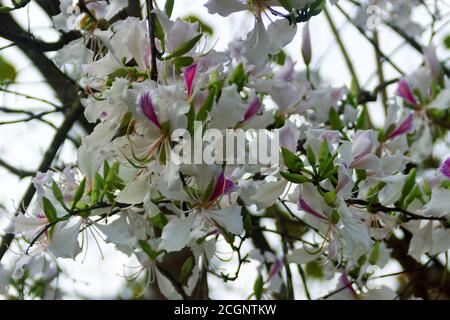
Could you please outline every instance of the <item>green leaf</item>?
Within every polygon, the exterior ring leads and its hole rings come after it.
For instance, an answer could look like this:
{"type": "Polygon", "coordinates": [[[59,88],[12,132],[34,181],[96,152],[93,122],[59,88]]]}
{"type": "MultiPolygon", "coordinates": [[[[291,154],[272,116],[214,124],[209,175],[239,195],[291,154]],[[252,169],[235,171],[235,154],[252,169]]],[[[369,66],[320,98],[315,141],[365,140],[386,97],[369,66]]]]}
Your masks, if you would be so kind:
{"type": "Polygon", "coordinates": [[[309,163],[312,167],[315,167],[316,162],[316,158],[313,150],[311,146],[309,144],[307,147],[306,153],[307,159],[309,163]]]}
{"type": "Polygon", "coordinates": [[[65,206],[64,199],[63,195],[59,187],[55,181],[53,179],[52,182],[51,186],[53,194],[55,198],[61,205],[65,206]]]}
{"type": "Polygon", "coordinates": [[[15,67],[5,59],[1,56],[0,57],[0,83],[6,82],[6,81],[10,82],[14,82],[16,78],[17,74],[15,67]]]}
{"type": "Polygon", "coordinates": [[[45,197],[42,198],[43,202],[43,207],[44,213],[50,223],[53,223],[57,221],[57,215],[56,210],[53,204],[45,197]]]}
{"type": "Polygon", "coordinates": [[[263,278],[261,274],[258,274],[258,276],[254,284],[253,289],[256,301],[257,300],[261,300],[262,296],[263,288],[264,283],[263,278]]]}
{"type": "Polygon", "coordinates": [[[174,3],[176,1],[172,0],[166,0],[164,8],[166,13],[169,18],[171,17],[173,11],[174,3]]]}
{"type": "Polygon", "coordinates": [[[445,46],[446,46],[447,49],[450,49],[450,35],[447,35],[443,41],[445,46]]]}
{"type": "Polygon", "coordinates": [[[193,268],[194,264],[194,260],[192,256],[189,256],[185,261],[182,266],[181,268],[180,277],[179,279],[181,283],[184,283],[187,279],[193,268]]]}
{"type": "Polygon", "coordinates": [[[369,263],[372,265],[376,265],[377,262],[379,258],[380,250],[380,242],[377,242],[373,247],[371,253],[370,252],[369,263]]]}
{"type": "Polygon", "coordinates": [[[236,84],[237,88],[239,92],[243,90],[244,86],[248,79],[247,72],[246,74],[244,66],[241,62],[235,69],[231,75],[229,80],[229,84],[236,84]]]}
{"type": "Polygon", "coordinates": [[[74,209],[84,194],[86,183],[86,178],[83,178],[78,187],[74,195],[74,197],[72,205],[72,210],[74,209]]]}
{"type": "Polygon", "coordinates": [[[330,108],[329,115],[329,121],[332,129],[335,130],[340,130],[344,128],[344,125],[341,120],[337,112],[334,108],[330,108]]]}
{"type": "Polygon", "coordinates": [[[309,15],[312,16],[318,15],[324,8],[326,4],[326,0],[317,0],[311,4],[310,7],[309,15]]]}
{"type": "Polygon", "coordinates": [[[402,189],[401,196],[399,202],[400,205],[402,205],[404,201],[409,194],[413,189],[415,185],[416,181],[416,170],[414,167],[409,173],[409,174],[402,189]]]}
{"type": "Polygon", "coordinates": [[[166,60],[181,56],[186,53],[190,51],[198,42],[201,39],[202,35],[203,34],[200,34],[189,40],[176,49],[170,54],[165,58],[166,60]]]}
{"type": "Polygon", "coordinates": [[[303,163],[299,156],[298,156],[287,148],[281,147],[283,159],[285,164],[291,171],[296,172],[300,172],[300,169],[303,168],[303,163]]]}
{"type": "Polygon", "coordinates": [[[211,110],[214,103],[215,94],[216,90],[217,89],[213,88],[209,90],[208,94],[199,111],[197,114],[196,119],[198,121],[202,121],[206,120],[208,113],[211,110]]]}
{"type": "Polygon", "coordinates": [[[292,0],[279,0],[279,2],[283,8],[290,12],[293,10],[293,5],[292,0]]]}
{"type": "Polygon", "coordinates": [[[285,172],[280,172],[281,176],[287,180],[293,183],[300,184],[311,181],[308,178],[300,174],[285,172]]]}
{"type": "Polygon", "coordinates": [[[160,213],[150,218],[152,224],[157,227],[158,227],[161,231],[164,227],[168,222],[168,221],[164,214],[160,213]]]}
{"type": "Polygon", "coordinates": [[[356,129],[360,130],[365,128],[366,124],[366,112],[363,110],[362,110],[357,120],[356,125],[356,129]]]}

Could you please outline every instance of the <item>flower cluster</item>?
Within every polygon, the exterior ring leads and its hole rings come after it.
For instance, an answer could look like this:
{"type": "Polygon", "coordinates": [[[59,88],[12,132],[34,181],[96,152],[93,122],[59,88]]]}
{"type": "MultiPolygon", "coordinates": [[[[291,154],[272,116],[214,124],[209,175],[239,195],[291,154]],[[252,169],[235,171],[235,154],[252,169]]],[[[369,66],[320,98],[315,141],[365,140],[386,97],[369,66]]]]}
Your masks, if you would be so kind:
{"type": "MultiPolygon", "coordinates": [[[[93,132],[82,139],[76,166],[67,166],[62,172],[52,171],[38,174],[33,181],[38,194],[34,207],[13,218],[14,233],[27,241],[26,254],[16,268],[23,268],[46,251],[56,258],[74,258],[81,253],[90,235],[98,235],[127,255],[136,257],[148,278],[155,281],[164,297],[177,299],[190,296],[205,273],[209,273],[228,281],[238,277],[240,266],[252,259],[260,261],[253,297],[269,294],[289,296],[289,278],[282,273],[291,264],[320,266],[328,280],[338,273],[349,294],[357,297],[367,291],[362,287],[370,274],[370,265],[385,266],[392,251],[387,244],[394,232],[411,233],[408,255],[419,261],[425,255],[435,256],[450,249],[450,158],[437,161],[432,155],[436,144],[448,138],[450,95],[448,71],[438,60],[435,47],[427,47],[423,53],[424,65],[416,72],[388,84],[397,86],[396,94],[386,102],[386,120],[381,128],[373,128],[365,107],[369,94],[356,86],[329,87],[311,72],[309,66],[312,54],[310,30],[307,21],[323,11],[328,2],[316,0],[263,1],[209,0],[205,5],[210,14],[231,15],[235,12],[247,10],[254,14],[254,27],[248,34],[230,43],[226,51],[215,51],[201,22],[171,18],[170,0],[164,11],[149,4],[146,18],[128,17],[120,20],[117,14],[129,3],[124,0],[74,2],[61,0],[61,13],[54,17],[55,25],[63,31],[78,30],[83,36],[58,51],[54,59],[58,67],[77,81],[86,119],[95,125],[93,132]],[[269,138],[276,132],[279,137],[279,163],[239,163],[228,158],[211,165],[196,162],[177,164],[173,160],[174,149],[190,142],[184,137],[172,138],[179,128],[194,136],[198,130],[265,130],[269,138]],[[221,272],[211,261],[217,254],[217,241],[225,241],[239,260],[236,275],[221,272]],[[253,252],[244,252],[242,243],[251,241],[265,232],[281,234],[282,249],[278,252],[256,245],[253,252]],[[173,252],[188,252],[188,257],[180,269],[181,277],[176,280],[163,270],[162,262],[173,252]],[[282,49],[294,39],[298,28],[303,28],[303,62],[293,61],[282,49]],[[276,221],[276,229],[270,230],[259,223],[263,217],[276,221]],[[268,23],[264,15],[272,15],[268,23]]],[[[414,35],[420,33],[406,16],[415,1],[370,1],[382,4],[388,20],[414,35]]],[[[249,155],[255,136],[246,135],[242,147],[245,158],[249,155]]],[[[217,142],[212,139],[202,139],[202,149],[211,151],[217,142]]]]}

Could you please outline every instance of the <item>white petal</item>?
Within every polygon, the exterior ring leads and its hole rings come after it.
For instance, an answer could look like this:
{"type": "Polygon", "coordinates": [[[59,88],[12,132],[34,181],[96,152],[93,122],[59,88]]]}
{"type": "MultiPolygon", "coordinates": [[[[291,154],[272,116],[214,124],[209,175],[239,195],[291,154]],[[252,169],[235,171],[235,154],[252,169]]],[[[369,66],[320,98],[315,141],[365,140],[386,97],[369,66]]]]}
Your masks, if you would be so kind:
{"type": "Polygon", "coordinates": [[[143,203],[146,196],[148,192],[149,187],[149,183],[148,176],[140,176],[135,179],[128,182],[124,189],[120,193],[116,200],[120,203],[129,204],[138,204],[143,203]]]}
{"type": "Polygon", "coordinates": [[[450,190],[442,189],[438,189],[437,191],[433,192],[431,200],[425,207],[425,214],[431,215],[437,217],[442,217],[450,214],[450,190]]]}
{"type": "Polygon", "coordinates": [[[228,16],[232,13],[247,10],[247,6],[238,0],[229,0],[225,1],[221,0],[209,0],[204,6],[207,8],[209,13],[212,14],[218,13],[220,15],[224,17],[228,16]]]}
{"type": "Polygon", "coordinates": [[[250,198],[256,205],[259,209],[263,209],[268,207],[272,205],[278,201],[278,197],[283,193],[286,187],[288,182],[284,179],[280,179],[279,181],[265,183],[258,187],[255,195],[250,198]]]}
{"type": "Polygon", "coordinates": [[[172,218],[164,228],[161,237],[162,241],[160,245],[160,250],[165,250],[168,252],[178,251],[184,248],[190,240],[192,224],[193,224],[195,216],[191,215],[188,217],[176,217],[172,218]]]}
{"type": "Polygon", "coordinates": [[[70,258],[74,259],[81,251],[78,241],[78,237],[81,225],[82,219],[80,218],[74,218],[65,223],[61,222],[56,224],[50,245],[48,246],[48,250],[56,257],[66,258],[70,258]]]}
{"type": "Polygon", "coordinates": [[[130,247],[136,243],[136,239],[129,231],[129,225],[127,221],[126,215],[125,213],[121,213],[119,218],[107,224],[96,223],[94,224],[106,237],[105,242],[113,243],[119,245],[130,246],[130,247]]]}
{"type": "Polygon", "coordinates": [[[235,235],[240,235],[243,231],[243,220],[241,214],[241,207],[237,205],[233,206],[221,210],[215,211],[207,211],[214,221],[215,221],[221,226],[225,228],[229,232],[235,235]]]}
{"type": "Polygon", "coordinates": [[[183,298],[182,297],[177,291],[169,279],[162,274],[158,269],[159,268],[155,268],[156,280],[160,291],[167,299],[172,300],[180,300],[183,298]]]}

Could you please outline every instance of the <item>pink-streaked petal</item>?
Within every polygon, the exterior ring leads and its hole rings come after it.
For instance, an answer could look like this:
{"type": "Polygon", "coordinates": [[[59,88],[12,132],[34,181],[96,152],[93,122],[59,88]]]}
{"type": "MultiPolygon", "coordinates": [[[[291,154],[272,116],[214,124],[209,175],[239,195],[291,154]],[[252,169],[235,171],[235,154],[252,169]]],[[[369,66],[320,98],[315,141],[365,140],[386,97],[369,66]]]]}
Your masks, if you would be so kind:
{"type": "Polygon", "coordinates": [[[300,196],[298,202],[298,206],[297,206],[299,210],[302,210],[318,218],[325,220],[327,220],[323,215],[315,210],[310,206],[306,202],[303,198],[303,197],[300,196]]]}
{"type": "Polygon", "coordinates": [[[192,89],[193,81],[197,72],[197,64],[194,64],[189,67],[187,67],[184,71],[184,77],[185,85],[187,90],[187,94],[188,98],[190,98],[192,93],[192,89]]]}
{"type": "Polygon", "coordinates": [[[401,80],[399,83],[397,90],[397,95],[404,99],[405,101],[414,106],[418,106],[418,104],[406,80],[401,80]]]}
{"type": "Polygon", "coordinates": [[[413,128],[413,123],[414,117],[413,119],[413,114],[409,114],[405,119],[398,127],[394,129],[390,135],[389,134],[388,139],[392,139],[396,137],[410,132],[413,128]]]}
{"type": "Polygon", "coordinates": [[[161,129],[161,125],[160,124],[157,116],[155,112],[153,103],[151,98],[150,93],[146,92],[147,93],[142,94],[140,98],[140,105],[143,112],[146,117],[155,125],[159,128],[161,129]]]}
{"type": "Polygon", "coordinates": [[[244,120],[242,121],[246,121],[250,119],[254,116],[262,109],[262,105],[261,102],[258,97],[255,97],[250,104],[247,109],[244,115],[244,120]]]}
{"type": "Polygon", "coordinates": [[[236,190],[236,186],[233,181],[227,178],[225,180],[225,185],[223,194],[229,194],[234,191],[236,190]]]}
{"type": "Polygon", "coordinates": [[[213,191],[210,196],[209,199],[209,201],[213,201],[220,197],[224,192],[226,184],[226,179],[225,179],[223,171],[217,176],[215,184],[213,191]]]}
{"type": "Polygon", "coordinates": [[[450,179],[450,157],[443,162],[439,169],[442,174],[443,175],[448,179],[450,179]]]}
{"type": "Polygon", "coordinates": [[[276,259],[274,263],[271,266],[271,268],[268,277],[268,281],[270,281],[275,275],[279,273],[283,266],[282,261],[280,259],[276,259]]]}

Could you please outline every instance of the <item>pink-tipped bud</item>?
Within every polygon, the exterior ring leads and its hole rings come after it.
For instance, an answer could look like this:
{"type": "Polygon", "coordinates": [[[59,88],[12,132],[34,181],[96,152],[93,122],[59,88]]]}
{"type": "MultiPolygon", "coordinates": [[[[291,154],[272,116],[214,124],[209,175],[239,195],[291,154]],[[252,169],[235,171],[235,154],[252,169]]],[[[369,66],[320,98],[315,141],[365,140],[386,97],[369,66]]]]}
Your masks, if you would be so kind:
{"type": "Polygon", "coordinates": [[[255,97],[250,104],[247,109],[244,115],[244,122],[250,119],[256,115],[262,109],[262,105],[261,102],[258,97],[255,97]]]}
{"type": "Polygon", "coordinates": [[[419,105],[412,92],[406,80],[401,80],[399,83],[397,90],[397,95],[404,99],[406,102],[413,106],[417,106],[416,107],[419,105]]]}
{"type": "Polygon", "coordinates": [[[312,55],[311,37],[310,36],[309,23],[306,23],[303,29],[302,40],[302,54],[305,64],[308,65],[311,63],[312,55]]]}
{"type": "Polygon", "coordinates": [[[153,103],[151,98],[150,93],[146,92],[147,93],[142,94],[140,98],[140,104],[142,111],[147,118],[155,125],[159,128],[161,129],[161,125],[160,124],[157,116],[155,112],[153,103]]]}
{"type": "Polygon", "coordinates": [[[409,114],[402,123],[393,130],[391,134],[389,134],[388,139],[392,139],[401,135],[411,132],[413,129],[413,115],[411,114],[409,114]]]}
{"type": "Polygon", "coordinates": [[[450,180],[450,157],[443,162],[439,169],[443,176],[450,180]]]}
{"type": "Polygon", "coordinates": [[[185,85],[187,90],[187,94],[188,98],[190,98],[192,94],[192,88],[193,82],[197,72],[197,64],[194,64],[184,70],[184,77],[185,85]]]}

